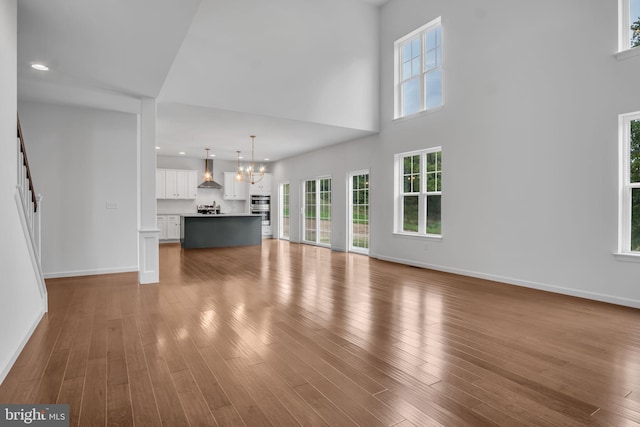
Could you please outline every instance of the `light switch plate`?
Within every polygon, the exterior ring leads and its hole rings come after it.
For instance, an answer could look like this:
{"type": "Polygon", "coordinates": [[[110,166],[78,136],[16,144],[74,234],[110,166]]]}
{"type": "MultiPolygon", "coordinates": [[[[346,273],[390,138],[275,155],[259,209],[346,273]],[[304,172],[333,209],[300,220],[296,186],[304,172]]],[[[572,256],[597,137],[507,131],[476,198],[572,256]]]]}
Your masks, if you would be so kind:
{"type": "Polygon", "coordinates": [[[118,209],[119,207],[118,202],[116,201],[106,201],[106,209],[118,209]]]}

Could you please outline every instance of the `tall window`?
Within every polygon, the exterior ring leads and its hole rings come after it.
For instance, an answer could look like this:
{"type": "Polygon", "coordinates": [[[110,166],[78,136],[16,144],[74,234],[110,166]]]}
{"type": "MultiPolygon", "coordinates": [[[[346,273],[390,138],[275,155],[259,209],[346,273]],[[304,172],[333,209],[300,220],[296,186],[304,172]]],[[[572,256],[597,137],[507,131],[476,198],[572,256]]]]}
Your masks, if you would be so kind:
{"type": "Polygon", "coordinates": [[[350,196],[349,211],[349,250],[353,252],[368,253],[369,247],[369,171],[358,171],[349,174],[349,192],[350,196]]]}
{"type": "Polygon", "coordinates": [[[407,35],[395,42],[395,77],[396,82],[395,91],[396,99],[395,118],[405,117],[423,111],[439,107],[443,104],[442,87],[442,37],[441,20],[438,18],[407,35]]]}
{"type": "Polygon", "coordinates": [[[330,246],[331,242],[331,178],[325,177],[304,181],[303,186],[304,204],[303,237],[303,241],[307,243],[312,243],[324,246],[330,246]]]}
{"type": "Polygon", "coordinates": [[[620,16],[620,35],[619,50],[621,51],[640,46],[640,0],[619,0],[620,16]]]}
{"type": "Polygon", "coordinates": [[[431,236],[440,236],[442,232],[441,219],[442,173],[442,154],[440,146],[435,148],[395,155],[396,174],[397,202],[395,212],[395,232],[401,233],[431,236]]]}
{"type": "Polygon", "coordinates": [[[319,182],[320,191],[319,196],[319,228],[318,232],[319,238],[319,243],[326,245],[331,245],[331,178],[321,178],[319,182]]]}
{"type": "Polygon", "coordinates": [[[279,237],[282,239],[290,239],[290,184],[287,182],[280,185],[280,206],[279,229],[279,237]]]}
{"type": "Polygon", "coordinates": [[[624,115],[620,116],[621,131],[621,163],[620,167],[621,183],[620,220],[620,252],[632,252],[640,254],[640,112],[624,115]]]}

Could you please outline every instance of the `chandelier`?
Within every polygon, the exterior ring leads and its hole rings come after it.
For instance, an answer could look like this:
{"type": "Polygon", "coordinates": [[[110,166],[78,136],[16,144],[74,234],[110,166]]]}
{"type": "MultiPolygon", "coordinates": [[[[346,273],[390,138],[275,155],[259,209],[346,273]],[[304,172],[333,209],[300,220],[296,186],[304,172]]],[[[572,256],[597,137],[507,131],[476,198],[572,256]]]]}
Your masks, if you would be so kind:
{"type": "Polygon", "coordinates": [[[251,135],[250,137],[252,140],[252,148],[251,161],[250,166],[242,167],[240,163],[240,151],[237,151],[238,163],[237,170],[235,178],[236,181],[245,181],[251,184],[254,184],[261,181],[264,177],[265,169],[262,165],[257,171],[255,167],[254,156],[255,135],[251,135]]]}

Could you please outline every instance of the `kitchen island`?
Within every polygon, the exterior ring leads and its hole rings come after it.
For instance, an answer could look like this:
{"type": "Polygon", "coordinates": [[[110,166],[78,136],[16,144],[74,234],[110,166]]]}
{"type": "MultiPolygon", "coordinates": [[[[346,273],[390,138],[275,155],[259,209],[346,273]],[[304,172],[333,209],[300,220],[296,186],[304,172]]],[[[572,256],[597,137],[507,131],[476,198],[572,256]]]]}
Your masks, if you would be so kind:
{"type": "Polygon", "coordinates": [[[181,215],[180,240],[182,248],[205,248],[260,245],[262,240],[261,233],[261,215],[251,214],[191,214],[181,215]]]}

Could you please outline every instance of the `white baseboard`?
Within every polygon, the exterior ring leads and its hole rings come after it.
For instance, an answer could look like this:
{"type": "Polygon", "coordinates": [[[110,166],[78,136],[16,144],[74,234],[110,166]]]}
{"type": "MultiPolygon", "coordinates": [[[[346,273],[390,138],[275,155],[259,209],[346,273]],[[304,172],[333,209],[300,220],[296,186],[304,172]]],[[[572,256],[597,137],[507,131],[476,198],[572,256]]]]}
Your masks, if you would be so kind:
{"type": "Polygon", "coordinates": [[[132,267],[108,268],[102,269],[82,270],[70,271],[47,273],[43,274],[45,279],[60,278],[68,277],[85,276],[108,274],[131,272],[138,272],[138,266],[130,266],[132,267]]]}
{"type": "Polygon", "coordinates": [[[555,293],[572,296],[634,308],[640,308],[640,300],[631,299],[618,297],[610,295],[562,287],[497,275],[477,272],[468,270],[436,265],[398,258],[384,256],[376,254],[370,254],[370,257],[386,261],[451,273],[488,280],[555,293]]]}
{"type": "Polygon", "coordinates": [[[0,372],[0,385],[2,384],[11,369],[32,335],[45,313],[46,307],[46,303],[43,303],[39,312],[30,328],[21,341],[19,345],[15,350],[13,354],[5,366],[3,366],[0,372]]]}

